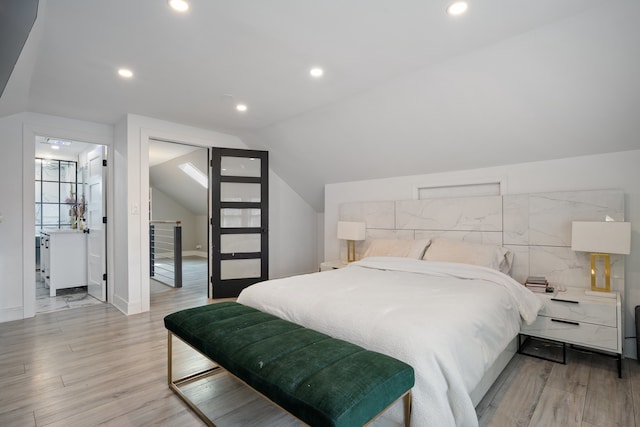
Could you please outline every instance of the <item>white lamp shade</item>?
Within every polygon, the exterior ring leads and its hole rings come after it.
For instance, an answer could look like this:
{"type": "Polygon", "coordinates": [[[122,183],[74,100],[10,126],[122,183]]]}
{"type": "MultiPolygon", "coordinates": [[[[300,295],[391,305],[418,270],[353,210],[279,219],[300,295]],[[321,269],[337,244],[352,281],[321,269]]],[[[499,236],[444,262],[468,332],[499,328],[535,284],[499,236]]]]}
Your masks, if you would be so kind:
{"type": "Polygon", "coordinates": [[[366,230],[366,226],[364,222],[355,222],[340,221],[338,224],[338,228],[337,235],[338,239],[353,240],[365,240],[366,230]]]}
{"type": "Polygon", "coordinates": [[[575,251],[612,254],[630,254],[631,224],[628,222],[599,222],[577,221],[572,223],[572,241],[571,248],[575,251]]]}

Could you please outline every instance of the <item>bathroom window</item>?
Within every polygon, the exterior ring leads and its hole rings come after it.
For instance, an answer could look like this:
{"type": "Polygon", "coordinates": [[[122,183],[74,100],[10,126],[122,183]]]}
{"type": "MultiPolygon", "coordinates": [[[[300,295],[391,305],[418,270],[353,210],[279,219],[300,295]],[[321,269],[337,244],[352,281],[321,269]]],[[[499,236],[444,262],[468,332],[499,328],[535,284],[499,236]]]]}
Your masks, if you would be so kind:
{"type": "Polygon", "coordinates": [[[77,169],[77,162],[71,161],[35,158],[35,225],[37,235],[44,228],[70,228],[72,221],[71,208],[78,194],[77,169]]]}

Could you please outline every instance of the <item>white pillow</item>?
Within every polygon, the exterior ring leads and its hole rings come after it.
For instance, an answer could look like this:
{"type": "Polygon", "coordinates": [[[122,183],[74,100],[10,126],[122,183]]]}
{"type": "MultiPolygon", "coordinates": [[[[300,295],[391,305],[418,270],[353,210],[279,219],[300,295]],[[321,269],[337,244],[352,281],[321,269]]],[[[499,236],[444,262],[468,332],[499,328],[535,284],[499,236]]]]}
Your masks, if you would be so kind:
{"type": "Polygon", "coordinates": [[[513,259],[513,253],[509,250],[501,246],[495,245],[480,244],[442,238],[435,238],[423,256],[422,260],[465,263],[487,267],[500,271],[506,274],[510,271],[513,259]]]}
{"type": "Polygon", "coordinates": [[[426,249],[430,243],[429,239],[410,240],[392,239],[377,239],[369,241],[363,254],[363,258],[377,256],[381,256],[404,257],[416,259],[421,259],[426,249]]]}

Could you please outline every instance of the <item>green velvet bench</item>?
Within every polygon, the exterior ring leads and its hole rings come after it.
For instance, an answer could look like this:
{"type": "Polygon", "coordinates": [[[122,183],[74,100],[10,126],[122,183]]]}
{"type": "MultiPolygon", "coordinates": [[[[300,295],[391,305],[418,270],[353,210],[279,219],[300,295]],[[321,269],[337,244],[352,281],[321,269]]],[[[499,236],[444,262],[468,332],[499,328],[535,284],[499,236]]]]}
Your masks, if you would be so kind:
{"type": "Polygon", "coordinates": [[[400,398],[404,399],[404,422],[407,427],[410,422],[411,389],[415,383],[413,367],[395,359],[329,336],[235,302],[222,302],[176,312],[163,318],[168,332],[168,386],[187,403],[207,425],[216,426],[180,389],[181,385],[222,372],[228,372],[301,421],[312,426],[354,427],[367,424],[400,398]],[[174,335],[216,364],[213,368],[174,380],[172,372],[172,339],[174,335]]]}

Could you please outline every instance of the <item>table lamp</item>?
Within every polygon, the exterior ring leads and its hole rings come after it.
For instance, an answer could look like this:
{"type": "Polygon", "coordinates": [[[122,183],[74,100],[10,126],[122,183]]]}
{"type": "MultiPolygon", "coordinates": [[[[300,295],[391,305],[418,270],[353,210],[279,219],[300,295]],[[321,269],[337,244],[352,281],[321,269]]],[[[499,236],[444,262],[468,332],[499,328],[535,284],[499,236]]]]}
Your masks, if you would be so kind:
{"type": "Polygon", "coordinates": [[[591,252],[590,260],[591,272],[591,292],[586,293],[590,295],[603,296],[616,296],[610,292],[610,254],[623,254],[628,255],[630,251],[631,223],[627,222],[603,221],[598,222],[588,221],[574,221],[572,224],[572,238],[571,247],[573,251],[591,252]],[[596,277],[596,265],[598,258],[604,262],[604,284],[598,284],[596,277]]]}
{"type": "Polygon", "coordinates": [[[337,235],[338,239],[342,239],[347,240],[347,262],[351,262],[355,261],[355,241],[365,240],[366,226],[364,222],[355,222],[339,221],[337,235]]]}

